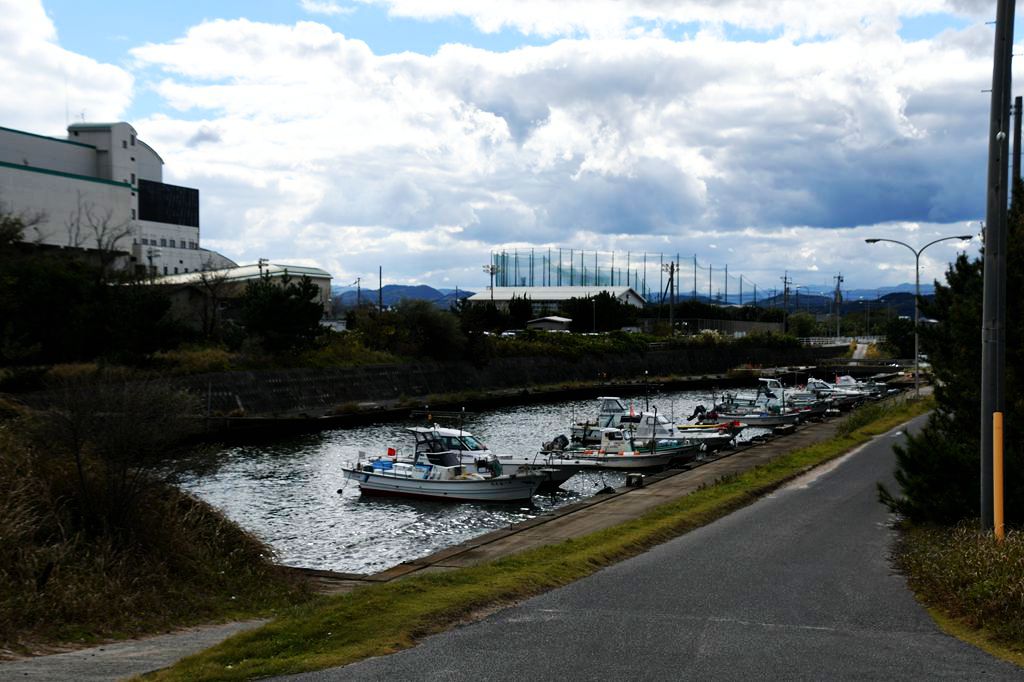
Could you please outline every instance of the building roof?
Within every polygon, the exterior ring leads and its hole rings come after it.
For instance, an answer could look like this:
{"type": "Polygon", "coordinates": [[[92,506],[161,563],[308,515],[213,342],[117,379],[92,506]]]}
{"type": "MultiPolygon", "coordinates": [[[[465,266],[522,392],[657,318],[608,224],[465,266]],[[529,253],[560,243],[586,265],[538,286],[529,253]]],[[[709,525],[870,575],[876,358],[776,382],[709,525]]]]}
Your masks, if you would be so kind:
{"type": "Polygon", "coordinates": [[[223,280],[232,282],[254,280],[260,277],[262,272],[268,273],[272,276],[282,276],[286,273],[290,276],[298,278],[305,276],[322,279],[332,277],[330,273],[316,267],[274,264],[263,264],[262,269],[256,264],[225,269],[193,272],[159,277],[154,280],[154,284],[167,285],[184,285],[200,283],[205,278],[223,278],[223,280]]]}
{"type": "Polygon", "coordinates": [[[90,148],[95,150],[96,149],[95,145],[84,143],[63,138],[58,138],[29,132],[11,128],[0,126],[0,131],[3,131],[46,140],[49,141],[56,142],[90,148]]]}
{"type": "MultiPolygon", "coordinates": [[[[642,302],[646,302],[644,298],[630,286],[582,286],[560,287],[493,287],[493,301],[508,302],[514,297],[521,298],[527,298],[534,302],[557,301],[564,301],[573,298],[589,298],[605,292],[616,298],[635,297],[642,302]]],[[[492,300],[491,290],[485,290],[471,296],[468,300],[475,302],[483,302],[492,300]]]]}
{"type": "Polygon", "coordinates": [[[553,322],[563,324],[567,324],[572,322],[573,319],[559,316],[547,316],[543,317],[534,319],[528,321],[527,324],[530,324],[542,322],[553,322]]]}

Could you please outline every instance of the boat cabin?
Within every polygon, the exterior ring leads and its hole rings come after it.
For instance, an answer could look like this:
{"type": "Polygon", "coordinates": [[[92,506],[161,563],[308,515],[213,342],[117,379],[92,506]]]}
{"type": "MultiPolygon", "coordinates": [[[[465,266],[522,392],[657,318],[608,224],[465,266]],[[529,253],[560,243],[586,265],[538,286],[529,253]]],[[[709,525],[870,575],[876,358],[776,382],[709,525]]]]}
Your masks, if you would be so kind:
{"type": "Polygon", "coordinates": [[[617,397],[599,397],[598,427],[612,427],[618,424],[621,417],[629,412],[629,406],[621,399],[617,397]]]}

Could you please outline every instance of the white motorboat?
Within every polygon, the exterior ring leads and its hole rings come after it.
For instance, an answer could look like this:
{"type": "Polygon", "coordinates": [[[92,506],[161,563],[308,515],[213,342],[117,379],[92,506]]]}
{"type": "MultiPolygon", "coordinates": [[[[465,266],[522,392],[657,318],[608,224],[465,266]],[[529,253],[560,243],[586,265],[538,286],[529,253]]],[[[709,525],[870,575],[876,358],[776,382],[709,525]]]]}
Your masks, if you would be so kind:
{"type": "Polygon", "coordinates": [[[505,502],[529,500],[549,475],[545,471],[524,469],[508,474],[501,473],[501,466],[494,457],[482,457],[471,466],[464,465],[459,454],[446,448],[430,429],[416,430],[410,429],[415,435],[415,449],[411,459],[400,459],[397,454],[374,458],[364,458],[362,452],[358,461],[342,468],[345,477],[358,483],[361,493],[368,495],[385,495],[440,500],[485,502],[505,502]]]}
{"type": "Polygon", "coordinates": [[[574,423],[571,430],[571,441],[587,444],[597,444],[601,441],[601,429],[620,427],[622,418],[629,416],[633,408],[620,398],[612,396],[598,397],[598,413],[596,419],[574,423]]]}
{"type": "Polygon", "coordinates": [[[530,457],[518,455],[494,453],[488,446],[470,433],[462,429],[448,428],[435,424],[429,427],[412,427],[408,430],[414,433],[428,434],[437,440],[443,450],[458,453],[461,464],[472,467],[482,460],[493,458],[498,462],[500,473],[507,474],[529,471],[542,471],[548,476],[541,487],[545,489],[556,488],[580,471],[581,467],[565,463],[554,462],[538,453],[530,457]]]}

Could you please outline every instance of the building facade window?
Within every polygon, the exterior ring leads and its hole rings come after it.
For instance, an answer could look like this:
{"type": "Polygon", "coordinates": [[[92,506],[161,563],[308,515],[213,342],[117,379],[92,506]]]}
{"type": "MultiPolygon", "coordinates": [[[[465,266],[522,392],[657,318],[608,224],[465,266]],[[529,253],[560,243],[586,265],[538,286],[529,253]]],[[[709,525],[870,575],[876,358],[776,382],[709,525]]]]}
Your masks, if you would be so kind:
{"type": "Polygon", "coordinates": [[[174,248],[176,247],[175,240],[173,239],[169,239],[168,242],[169,247],[174,248]]]}
{"type": "Polygon", "coordinates": [[[130,176],[131,180],[131,184],[133,184],[134,185],[136,181],[136,177],[135,173],[131,173],[130,176]]]}
{"type": "Polygon", "coordinates": [[[167,246],[167,242],[166,238],[161,238],[160,241],[160,245],[163,246],[167,246]]]}
{"type": "Polygon", "coordinates": [[[131,219],[134,220],[136,219],[136,209],[132,208],[134,209],[131,209],[131,219]]]}
{"type": "Polygon", "coordinates": [[[122,140],[122,148],[126,150],[128,145],[126,140],[122,140]]]}

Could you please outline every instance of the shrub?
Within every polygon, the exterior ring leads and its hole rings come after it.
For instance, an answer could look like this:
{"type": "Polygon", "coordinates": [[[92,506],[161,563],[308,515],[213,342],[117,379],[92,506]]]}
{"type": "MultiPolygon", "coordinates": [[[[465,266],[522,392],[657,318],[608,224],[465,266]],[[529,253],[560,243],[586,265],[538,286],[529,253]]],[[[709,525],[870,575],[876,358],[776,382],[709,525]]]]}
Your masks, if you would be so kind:
{"type": "Polygon", "coordinates": [[[1024,532],[1010,529],[1002,543],[996,543],[990,534],[980,531],[976,519],[951,527],[921,527],[908,529],[902,536],[895,554],[897,565],[907,574],[909,583],[928,605],[937,607],[977,628],[986,628],[999,640],[1020,647],[1024,642],[1024,532]]]}
{"type": "Polygon", "coordinates": [[[161,363],[167,364],[172,370],[186,374],[195,374],[226,371],[230,370],[237,356],[226,349],[215,347],[184,347],[178,349],[155,354],[154,359],[161,363]]]}

